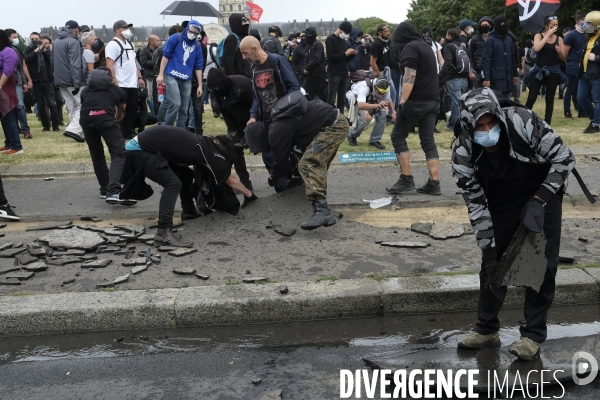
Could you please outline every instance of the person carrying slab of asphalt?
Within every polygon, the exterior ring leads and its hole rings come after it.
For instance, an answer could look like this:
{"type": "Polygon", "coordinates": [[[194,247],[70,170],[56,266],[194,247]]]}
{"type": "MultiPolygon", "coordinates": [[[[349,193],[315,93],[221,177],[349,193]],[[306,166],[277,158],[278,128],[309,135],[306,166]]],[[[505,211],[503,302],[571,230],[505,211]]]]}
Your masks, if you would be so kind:
{"type": "MultiPolygon", "coordinates": [[[[500,346],[498,314],[506,293],[506,287],[496,287],[492,282],[500,260],[521,223],[532,232],[544,232],[547,241],[545,249],[547,268],[539,293],[527,287],[524,308],[526,324],[520,327],[521,338],[510,346],[509,351],[520,359],[531,360],[539,353],[540,345],[547,338],[547,314],[555,294],[555,279],[559,258],[563,194],[567,190],[568,178],[575,165],[575,157],[552,128],[533,112],[516,103],[505,100],[500,93],[488,88],[480,88],[464,94],[460,100],[460,118],[454,129],[456,140],[452,155],[452,169],[454,178],[463,195],[478,245],[482,251],[482,263],[480,273],[480,292],[478,306],[478,322],[474,330],[457,343],[459,348],[474,349],[500,346]]],[[[575,170],[574,175],[580,180],[575,170]]]]}
{"type": "Polygon", "coordinates": [[[251,151],[269,148],[273,156],[273,163],[270,181],[278,193],[304,182],[308,200],[312,202],[314,212],[310,220],[299,225],[304,230],[312,230],[323,226],[327,227],[335,224],[336,220],[327,203],[327,171],[341,144],[347,137],[350,127],[346,118],[330,104],[320,101],[308,101],[301,91],[295,91],[279,100],[272,109],[268,137],[254,124],[246,127],[246,137],[251,151]],[[295,150],[303,154],[299,162],[294,154],[295,150]]]}
{"type": "Polygon", "coordinates": [[[163,186],[159,207],[158,229],[153,244],[180,247],[191,247],[191,244],[172,234],[174,208],[179,195],[183,210],[181,220],[195,219],[209,212],[211,208],[221,209],[217,203],[227,203],[223,210],[233,214],[239,210],[239,202],[232,189],[236,190],[244,195],[243,209],[249,202],[256,200],[256,196],[231,174],[234,156],[233,142],[226,136],[213,137],[196,135],[184,129],[160,124],[147,129],[126,144],[126,163],[121,180],[124,185],[122,193],[131,198],[142,200],[149,198],[154,191],[144,181],[145,177],[163,186]],[[194,182],[201,175],[201,188],[195,189],[194,182]],[[194,194],[198,194],[197,200],[198,208],[206,212],[200,213],[194,205],[194,194]],[[212,193],[211,202],[206,201],[208,196],[199,196],[209,191],[212,193]]]}

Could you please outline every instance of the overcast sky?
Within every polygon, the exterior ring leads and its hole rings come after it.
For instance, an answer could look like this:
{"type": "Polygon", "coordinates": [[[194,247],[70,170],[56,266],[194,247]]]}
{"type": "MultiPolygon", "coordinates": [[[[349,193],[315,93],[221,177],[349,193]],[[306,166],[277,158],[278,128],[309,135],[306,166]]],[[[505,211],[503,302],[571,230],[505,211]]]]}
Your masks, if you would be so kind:
{"type": "MultiPolygon", "coordinates": [[[[25,35],[48,26],[63,26],[70,18],[82,24],[111,27],[116,20],[123,19],[138,26],[172,25],[184,19],[183,17],[170,16],[164,17],[159,14],[173,1],[169,0],[101,0],[96,2],[67,0],[52,2],[25,0],[14,0],[9,8],[4,7],[0,15],[0,29],[12,28],[25,35]]],[[[254,0],[264,11],[260,22],[286,22],[295,19],[299,21],[310,20],[326,20],[347,18],[353,20],[362,17],[376,16],[391,22],[399,23],[405,19],[410,0],[393,0],[380,3],[371,3],[367,0],[305,0],[297,2],[286,2],[284,7],[282,0],[254,0]]],[[[202,23],[218,22],[216,18],[197,18],[202,23]]],[[[218,0],[209,1],[218,11],[218,0]]]]}

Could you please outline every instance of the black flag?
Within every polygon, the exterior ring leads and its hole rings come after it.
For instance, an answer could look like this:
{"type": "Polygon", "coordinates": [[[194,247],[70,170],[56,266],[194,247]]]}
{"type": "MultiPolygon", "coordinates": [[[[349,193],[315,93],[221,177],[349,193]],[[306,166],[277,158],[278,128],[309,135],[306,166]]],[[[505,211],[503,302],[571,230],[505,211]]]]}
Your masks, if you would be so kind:
{"type": "Polygon", "coordinates": [[[519,16],[521,27],[527,31],[534,34],[539,32],[543,29],[545,17],[554,15],[554,14],[560,5],[560,0],[506,0],[506,7],[518,7],[519,11],[519,16]]]}

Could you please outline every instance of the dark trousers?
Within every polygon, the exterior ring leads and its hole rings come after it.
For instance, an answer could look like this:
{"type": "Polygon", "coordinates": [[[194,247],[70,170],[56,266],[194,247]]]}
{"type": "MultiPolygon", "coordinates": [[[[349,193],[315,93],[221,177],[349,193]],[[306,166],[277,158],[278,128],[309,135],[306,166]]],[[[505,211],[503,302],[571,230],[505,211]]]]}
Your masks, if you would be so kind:
{"type": "Polygon", "coordinates": [[[320,75],[312,76],[308,75],[306,83],[304,88],[307,93],[306,98],[310,101],[314,100],[315,96],[318,96],[320,100],[326,102],[328,101],[327,92],[327,80],[326,75],[320,75]]]}
{"type": "Polygon", "coordinates": [[[191,99],[193,108],[194,116],[195,133],[199,135],[203,135],[203,113],[204,109],[203,98],[204,96],[200,97],[196,97],[196,93],[198,86],[192,86],[191,99]]]}
{"type": "Polygon", "coordinates": [[[59,125],[64,125],[63,109],[64,99],[60,90],[58,87],[54,86],[55,99],[56,105],[56,112],[59,125]]]}
{"type": "Polygon", "coordinates": [[[162,165],[158,168],[157,164],[156,155],[147,158],[143,172],[146,177],[162,186],[163,188],[159,204],[159,212],[158,227],[161,229],[170,229],[173,225],[173,215],[178,195],[181,196],[181,201],[182,207],[185,212],[194,210],[194,204],[191,190],[193,183],[193,172],[189,167],[176,165],[170,163],[162,165]]]}
{"type": "Polygon", "coordinates": [[[409,152],[408,145],[406,139],[415,126],[418,126],[419,135],[421,147],[425,153],[427,160],[439,159],[437,148],[434,138],[434,131],[439,109],[439,102],[435,101],[414,101],[408,100],[403,106],[402,113],[397,117],[391,134],[391,138],[396,154],[401,154],[409,152]]]}
{"type": "Polygon", "coordinates": [[[52,128],[58,128],[59,124],[56,103],[54,85],[50,82],[34,82],[33,87],[33,91],[36,102],[38,106],[38,111],[43,128],[48,129],[50,128],[50,122],[52,123],[52,128]],[[47,107],[50,112],[50,120],[49,120],[47,112],[47,107]]]}
{"type": "Polygon", "coordinates": [[[17,114],[16,107],[4,115],[0,114],[0,122],[5,138],[4,147],[13,150],[23,150],[21,143],[19,133],[17,114]]]}
{"type": "Polygon", "coordinates": [[[94,171],[100,186],[100,194],[109,196],[119,194],[121,190],[120,180],[125,162],[124,141],[120,128],[114,117],[106,114],[97,116],[81,115],[80,124],[83,130],[88,148],[92,159],[94,171]],[[102,139],[104,140],[109,150],[111,158],[110,169],[107,167],[102,139]]]}
{"type": "Polygon", "coordinates": [[[8,200],[6,198],[4,190],[2,180],[0,175],[0,206],[4,206],[8,204],[8,200]]]}
{"type": "Polygon", "coordinates": [[[328,92],[327,102],[334,107],[337,107],[339,111],[343,116],[345,109],[346,97],[348,78],[347,76],[333,76],[329,75],[328,92]],[[336,105],[336,95],[337,97],[337,106],[336,105]]]}
{"type": "Polygon", "coordinates": [[[138,103],[136,107],[137,111],[137,115],[134,116],[134,126],[137,127],[139,134],[145,130],[145,127],[148,123],[149,115],[147,102],[149,98],[138,98],[138,103]]]}
{"type": "Polygon", "coordinates": [[[127,96],[127,100],[125,114],[123,120],[119,124],[121,129],[122,135],[126,138],[131,138],[135,133],[135,116],[137,111],[138,101],[138,88],[121,88],[126,92],[127,96]]]}
{"type": "Polygon", "coordinates": [[[578,110],[577,98],[578,80],[579,82],[578,74],[576,73],[567,75],[568,81],[566,91],[564,97],[564,109],[565,113],[571,111],[570,103],[572,100],[575,110],[578,110]]]}
{"type": "MultiPolygon", "coordinates": [[[[547,241],[545,252],[547,260],[547,270],[539,294],[530,288],[526,289],[524,309],[524,315],[527,324],[519,329],[522,336],[527,337],[538,343],[542,343],[547,338],[547,314],[555,294],[555,280],[559,259],[562,211],[562,195],[556,194],[548,201],[545,207],[544,231],[547,241]]],[[[490,290],[485,288],[487,277],[485,266],[482,261],[482,267],[480,273],[480,293],[478,305],[478,322],[474,330],[481,334],[489,334],[498,332],[500,325],[498,314],[503,303],[507,288],[494,289],[495,295],[490,290]]],[[[490,207],[498,256],[498,261],[508,247],[513,236],[521,222],[521,212],[527,200],[526,198],[495,208],[490,207]]]]}
{"type": "Polygon", "coordinates": [[[549,124],[551,124],[552,116],[553,115],[554,99],[557,88],[560,83],[560,75],[552,73],[543,78],[541,81],[532,76],[529,85],[529,89],[528,98],[526,104],[526,108],[532,109],[536,101],[542,87],[542,86],[546,86],[546,93],[545,97],[546,105],[545,116],[544,120],[549,124]]]}

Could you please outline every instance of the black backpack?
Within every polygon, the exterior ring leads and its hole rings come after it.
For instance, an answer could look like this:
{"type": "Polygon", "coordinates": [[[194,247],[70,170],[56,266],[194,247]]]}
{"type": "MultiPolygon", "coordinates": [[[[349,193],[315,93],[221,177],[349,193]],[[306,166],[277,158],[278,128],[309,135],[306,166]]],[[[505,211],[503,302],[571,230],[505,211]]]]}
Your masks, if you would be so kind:
{"type": "MultiPolygon", "coordinates": [[[[124,65],[123,64],[123,54],[127,51],[133,51],[134,47],[131,41],[127,40],[125,42],[131,46],[131,49],[125,49],[122,44],[118,40],[114,39],[110,40],[113,41],[117,43],[121,50],[120,54],[119,55],[115,60],[115,64],[120,58],[120,66],[124,65]]],[[[136,57],[137,59],[137,55],[136,53],[136,57]]]]}
{"type": "Polygon", "coordinates": [[[275,41],[276,39],[278,42],[278,39],[274,37],[271,39],[267,40],[264,44],[263,50],[266,52],[271,53],[278,54],[277,47],[275,41]]]}
{"type": "Polygon", "coordinates": [[[353,72],[350,78],[350,83],[353,84],[362,81],[366,81],[367,85],[371,91],[373,87],[373,79],[376,79],[378,77],[376,73],[372,71],[366,70],[358,70],[354,72],[353,72]]]}
{"type": "Polygon", "coordinates": [[[448,44],[456,48],[453,55],[453,65],[456,71],[461,74],[466,74],[470,71],[471,67],[470,60],[466,50],[462,45],[457,46],[453,44],[448,44]]]}

